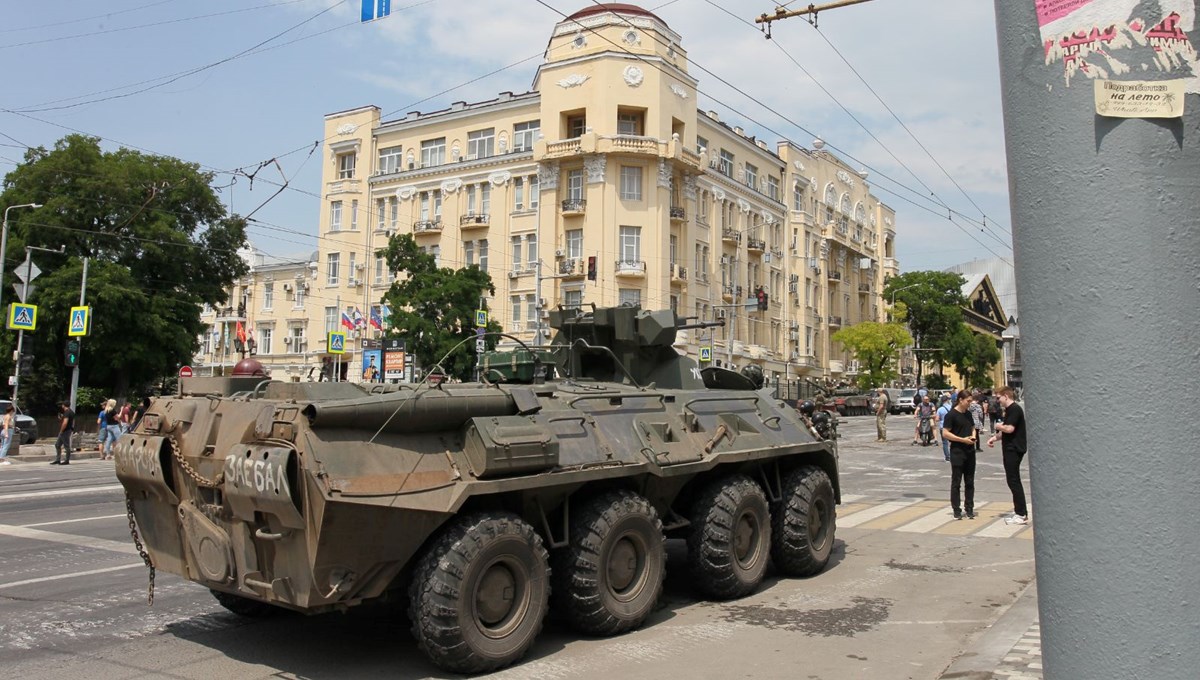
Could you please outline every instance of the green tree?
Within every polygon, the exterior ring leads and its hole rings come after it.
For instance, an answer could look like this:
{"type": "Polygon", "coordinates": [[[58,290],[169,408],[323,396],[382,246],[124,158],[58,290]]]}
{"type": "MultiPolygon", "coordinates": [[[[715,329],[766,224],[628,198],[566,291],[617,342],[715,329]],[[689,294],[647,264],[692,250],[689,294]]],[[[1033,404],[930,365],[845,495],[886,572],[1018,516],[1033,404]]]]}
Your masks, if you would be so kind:
{"type": "Polygon", "coordinates": [[[963,388],[989,388],[994,387],[990,372],[1002,357],[994,339],[984,334],[972,332],[964,323],[947,339],[945,355],[965,381],[963,388]]]}
{"type": "Polygon", "coordinates": [[[859,388],[864,390],[881,385],[895,378],[897,374],[895,363],[898,351],[914,342],[912,336],[898,323],[863,322],[841,329],[832,335],[831,340],[840,344],[859,361],[860,368],[857,380],[859,388]]]}
{"type": "MultiPolygon", "coordinates": [[[[201,332],[200,305],[225,303],[229,284],[248,270],[237,250],[245,244],[245,220],[227,214],[211,185],[213,175],[179,159],[143,154],[132,150],[102,151],[98,139],[70,134],[49,150],[41,147],[27,150],[23,163],[6,175],[0,205],[37,202],[45,207],[11,213],[7,262],[21,262],[26,245],[63,250],[61,255],[33,252],[42,273],[29,302],[39,305],[38,331],[26,334],[25,343],[37,355],[35,377],[21,384],[26,403],[43,412],[65,396],[71,370],[62,365],[70,306],[78,306],[83,257],[89,258],[87,300],[93,311],[91,335],[83,339],[80,384],[96,386],[111,396],[125,396],[170,374],[194,355],[201,332]]],[[[0,338],[0,365],[11,365],[12,333],[0,338]]],[[[14,277],[10,266],[2,284],[7,292],[14,277]]]]}
{"type": "MultiPolygon", "coordinates": [[[[492,296],[495,292],[490,276],[474,264],[457,270],[438,266],[433,256],[422,251],[411,234],[402,234],[392,238],[387,247],[377,252],[385,257],[391,271],[406,274],[404,278],[393,283],[384,300],[392,309],[388,334],[405,339],[408,353],[415,356],[423,368],[428,369],[439,363],[447,373],[462,380],[470,380],[476,363],[475,349],[475,312],[485,291],[492,296]]],[[[486,329],[490,333],[499,332],[502,326],[490,320],[486,329]]],[[[485,339],[487,349],[494,349],[496,341],[494,335],[485,339]]]]}
{"type": "MultiPolygon", "coordinates": [[[[893,321],[906,321],[917,348],[942,348],[946,339],[962,322],[962,308],[967,302],[961,290],[965,280],[961,274],[936,271],[914,271],[890,278],[885,285],[883,292],[885,299],[903,303],[906,314],[902,319],[894,315],[893,321]]],[[[920,356],[917,363],[917,380],[919,385],[922,378],[922,360],[926,357],[920,356]]]]}

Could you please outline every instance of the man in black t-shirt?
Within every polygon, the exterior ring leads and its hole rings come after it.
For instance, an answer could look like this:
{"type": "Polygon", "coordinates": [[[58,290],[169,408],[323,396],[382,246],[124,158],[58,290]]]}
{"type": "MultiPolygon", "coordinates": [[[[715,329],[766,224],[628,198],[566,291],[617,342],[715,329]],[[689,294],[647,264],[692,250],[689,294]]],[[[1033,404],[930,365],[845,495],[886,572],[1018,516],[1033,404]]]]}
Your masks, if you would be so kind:
{"type": "Polygon", "coordinates": [[[976,465],[975,443],[977,435],[973,418],[968,412],[969,407],[972,402],[972,394],[967,390],[961,390],[957,396],[957,400],[942,424],[942,438],[950,443],[952,477],[950,497],[955,519],[962,519],[963,505],[960,498],[960,483],[965,490],[965,511],[968,519],[974,519],[974,477],[976,465]]]}
{"type": "Polygon", "coordinates": [[[1024,413],[1022,407],[1015,402],[1015,392],[1011,387],[1005,386],[997,391],[996,395],[999,400],[1004,412],[1003,420],[995,425],[1000,434],[989,437],[988,446],[992,448],[997,437],[1002,437],[1002,453],[1007,482],[1013,497],[1014,515],[1005,521],[1010,524],[1028,524],[1028,511],[1020,475],[1020,466],[1027,449],[1024,413]]]}
{"type": "Polygon", "coordinates": [[[61,402],[59,406],[60,431],[55,444],[56,458],[49,464],[54,465],[69,465],[72,448],[72,439],[74,428],[74,421],[75,415],[67,402],[61,402]],[[65,459],[62,455],[65,448],[65,459]]]}

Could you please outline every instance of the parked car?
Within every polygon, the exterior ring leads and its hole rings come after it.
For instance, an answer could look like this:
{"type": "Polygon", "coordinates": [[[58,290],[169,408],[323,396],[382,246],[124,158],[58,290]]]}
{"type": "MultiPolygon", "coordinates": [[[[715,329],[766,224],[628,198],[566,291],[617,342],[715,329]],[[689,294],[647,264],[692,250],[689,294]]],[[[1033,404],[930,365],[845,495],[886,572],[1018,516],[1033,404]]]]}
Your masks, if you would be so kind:
{"type": "MultiPolygon", "coordinates": [[[[38,437],[38,426],[36,421],[33,417],[26,415],[17,407],[14,414],[14,420],[16,428],[20,435],[16,442],[19,444],[29,444],[34,442],[38,437]]],[[[8,400],[0,400],[0,416],[4,413],[12,402],[8,400]]]]}
{"type": "Polygon", "coordinates": [[[917,389],[904,389],[899,391],[899,395],[894,403],[892,409],[893,414],[903,413],[912,415],[915,411],[914,398],[917,392],[917,389]]]}

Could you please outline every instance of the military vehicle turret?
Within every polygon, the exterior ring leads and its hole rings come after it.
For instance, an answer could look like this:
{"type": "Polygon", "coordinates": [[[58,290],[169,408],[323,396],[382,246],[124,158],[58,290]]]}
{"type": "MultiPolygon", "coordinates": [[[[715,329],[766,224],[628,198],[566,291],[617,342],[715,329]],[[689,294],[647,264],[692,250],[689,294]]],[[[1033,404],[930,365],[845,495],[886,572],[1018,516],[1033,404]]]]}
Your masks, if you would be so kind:
{"type": "Polygon", "coordinates": [[[139,425],[116,443],[116,471],[152,565],[209,587],[223,606],[242,615],[260,616],[286,609],[309,613],[338,610],[392,595],[406,595],[413,633],[423,651],[445,669],[468,673],[492,670],[517,661],[533,643],[550,608],[584,635],[611,636],[641,626],[660,596],[666,566],[665,539],[685,538],[692,584],[704,596],[716,599],[740,598],[758,589],[769,560],[786,576],[810,576],[825,568],[834,540],[836,505],[840,499],[836,442],[822,439],[802,416],[769,395],[756,375],[700,365],[674,348],[677,330],[702,327],[667,312],[622,307],[552,312],[549,354],[525,347],[518,360],[533,362],[532,370],[483,369],[480,383],[373,385],[277,382],[254,376],[182,379],[179,395],[155,399],[139,425]]]}

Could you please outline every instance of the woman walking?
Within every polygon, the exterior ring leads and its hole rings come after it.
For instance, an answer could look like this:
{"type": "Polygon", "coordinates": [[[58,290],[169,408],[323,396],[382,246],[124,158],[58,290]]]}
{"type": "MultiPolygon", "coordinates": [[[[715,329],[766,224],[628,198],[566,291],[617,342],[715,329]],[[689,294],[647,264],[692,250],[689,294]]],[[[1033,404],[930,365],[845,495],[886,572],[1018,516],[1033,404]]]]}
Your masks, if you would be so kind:
{"type": "Polygon", "coordinates": [[[117,422],[116,399],[110,399],[106,402],[104,410],[101,413],[98,422],[102,429],[102,435],[104,438],[104,445],[101,460],[107,460],[112,458],[111,449],[116,440],[121,435],[119,423],[117,422]]]}
{"type": "Polygon", "coordinates": [[[3,415],[0,419],[0,465],[11,465],[11,461],[7,457],[8,452],[15,432],[14,430],[15,426],[14,406],[10,403],[6,407],[3,415]]]}
{"type": "MultiPolygon", "coordinates": [[[[984,416],[983,408],[980,403],[982,400],[982,395],[981,391],[977,389],[972,394],[972,400],[968,409],[975,428],[977,432],[983,432],[984,416]]],[[[974,444],[976,452],[981,451],[981,443],[976,436],[974,444]]]]}

